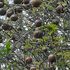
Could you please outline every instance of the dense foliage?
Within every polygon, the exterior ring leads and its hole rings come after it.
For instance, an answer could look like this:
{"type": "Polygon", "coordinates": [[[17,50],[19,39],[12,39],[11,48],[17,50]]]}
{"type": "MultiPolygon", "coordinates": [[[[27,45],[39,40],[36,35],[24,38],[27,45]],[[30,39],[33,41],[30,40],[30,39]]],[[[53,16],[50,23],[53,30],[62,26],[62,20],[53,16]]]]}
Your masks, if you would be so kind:
{"type": "Polygon", "coordinates": [[[70,1],[68,0],[0,0],[0,70],[70,70],[70,1]]]}

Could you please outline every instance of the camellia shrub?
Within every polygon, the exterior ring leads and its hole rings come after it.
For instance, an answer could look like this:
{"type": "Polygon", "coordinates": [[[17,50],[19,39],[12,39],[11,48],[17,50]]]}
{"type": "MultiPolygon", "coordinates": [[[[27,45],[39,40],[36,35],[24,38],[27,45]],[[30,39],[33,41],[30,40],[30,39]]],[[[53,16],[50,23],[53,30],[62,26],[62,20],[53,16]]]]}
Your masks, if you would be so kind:
{"type": "Polygon", "coordinates": [[[70,70],[70,1],[68,0],[0,0],[0,70],[70,70]]]}

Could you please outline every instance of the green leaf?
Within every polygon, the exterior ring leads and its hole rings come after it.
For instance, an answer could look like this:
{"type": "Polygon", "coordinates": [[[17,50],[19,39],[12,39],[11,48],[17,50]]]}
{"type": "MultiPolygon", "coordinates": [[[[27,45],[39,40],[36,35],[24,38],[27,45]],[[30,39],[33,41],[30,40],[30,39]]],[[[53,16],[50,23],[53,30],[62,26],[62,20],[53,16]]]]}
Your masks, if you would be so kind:
{"type": "Polygon", "coordinates": [[[53,6],[47,5],[48,10],[53,10],[55,8],[53,6]]]}
{"type": "Polygon", "coordinates": [[[47,26],[49,30],[56,31],[58,29],[57,25],[53,24],[50,24],[47,26]]]}
{"type": "Polygon", "coordinates": [[[11,44],[9,40],[6,42],[6,47],[7,53],[9,53],[11,49],[11,44]]]}

